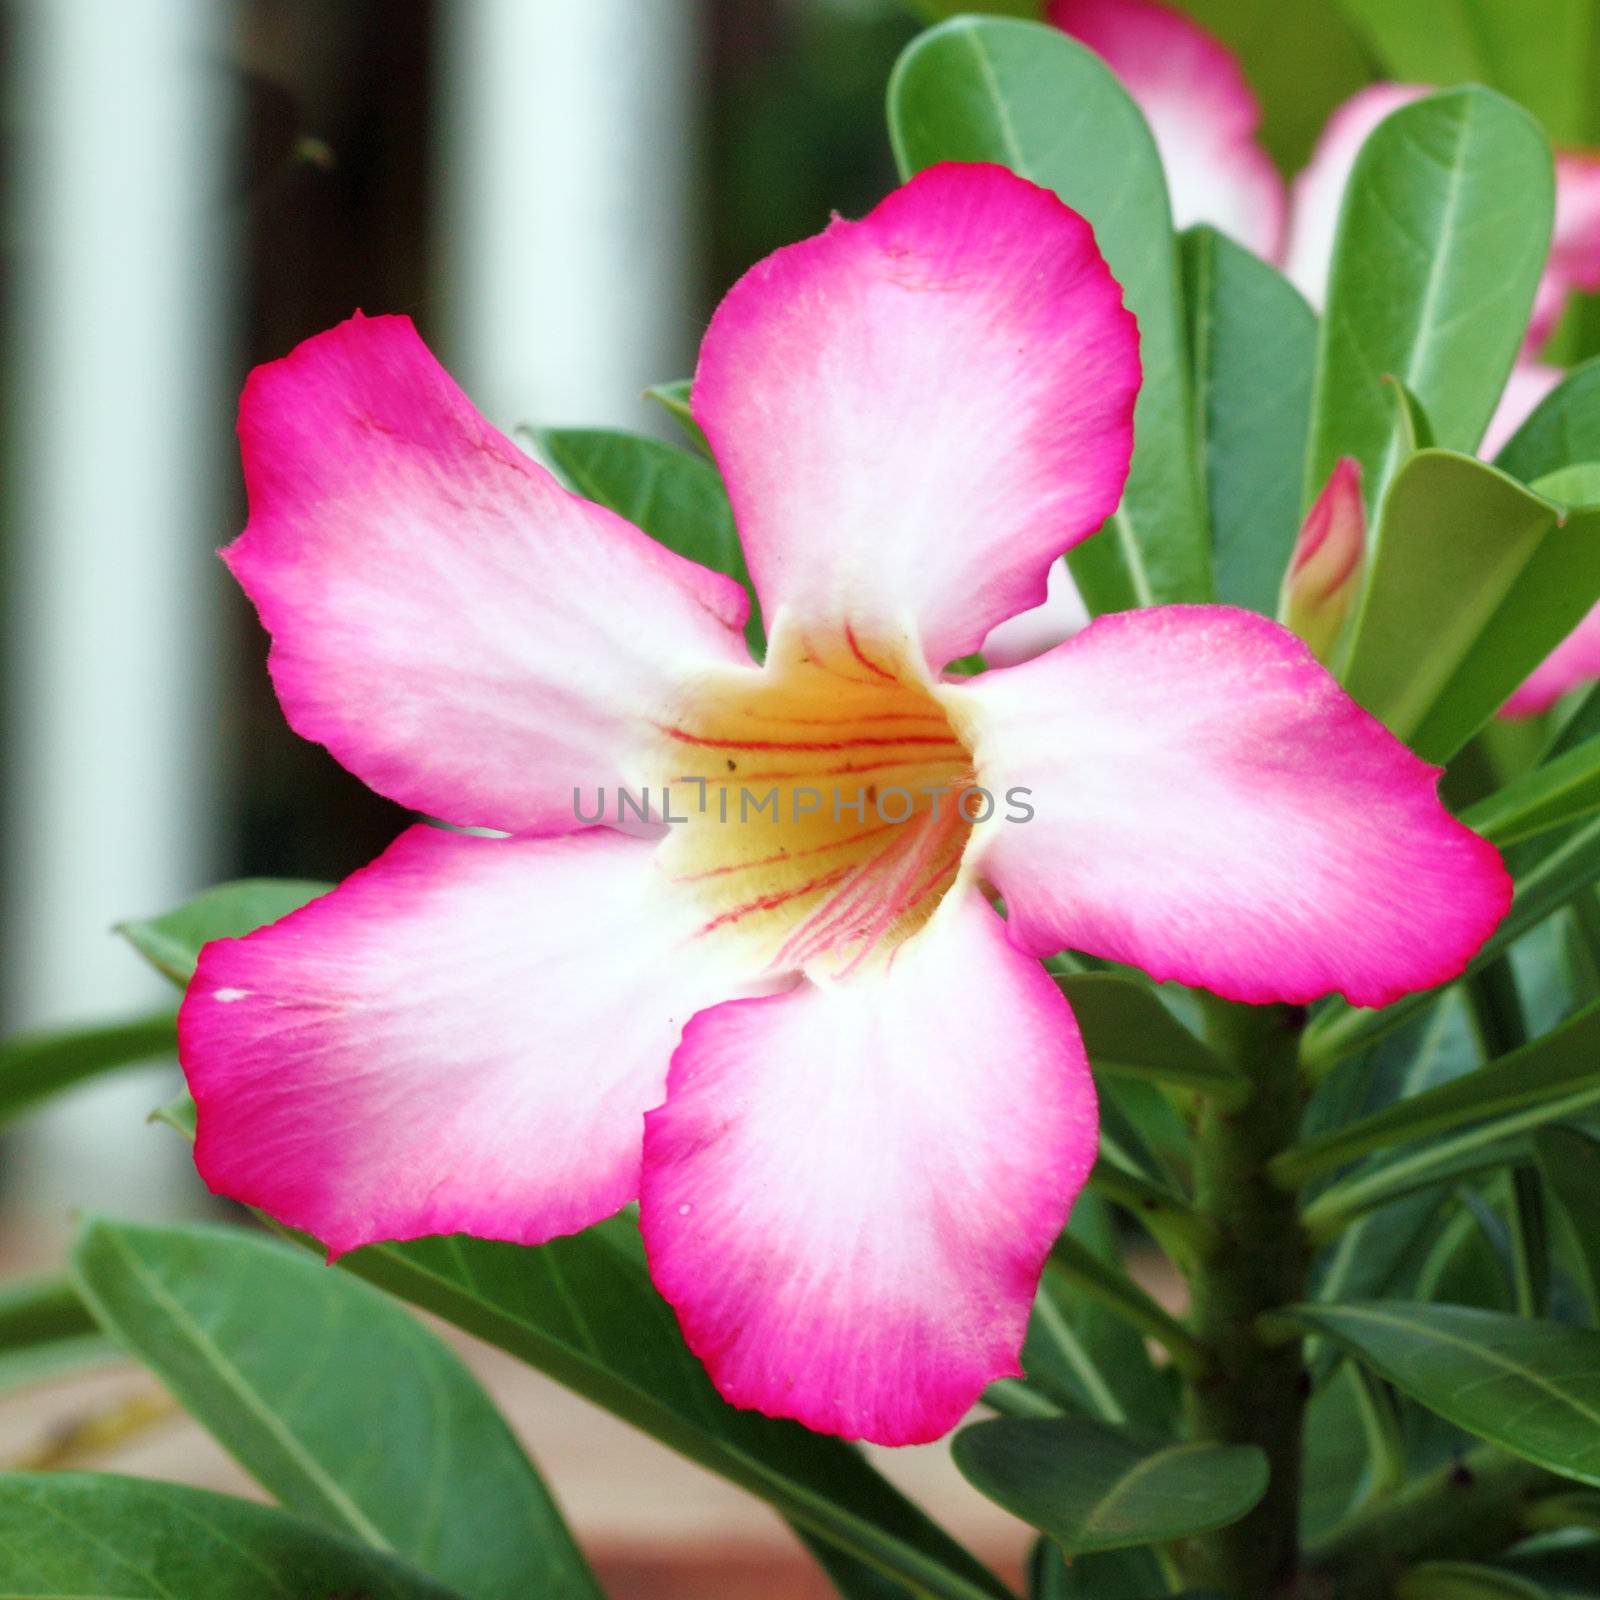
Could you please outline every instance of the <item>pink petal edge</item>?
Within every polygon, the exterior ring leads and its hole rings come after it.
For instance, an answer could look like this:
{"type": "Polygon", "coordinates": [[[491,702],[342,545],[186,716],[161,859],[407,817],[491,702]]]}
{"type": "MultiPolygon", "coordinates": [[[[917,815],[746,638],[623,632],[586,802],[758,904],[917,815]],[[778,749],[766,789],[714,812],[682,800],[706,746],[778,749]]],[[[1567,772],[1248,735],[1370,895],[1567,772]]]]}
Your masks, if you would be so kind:
{"type": "Polygon", "coordinates": [[[1009,947],[1002,924],[973,887],[952,891],[932,922],[901,949],[887,975],[717,1006],[692,1021],[674,1058],[665,1104],[647,1116],[640,1219],[653,1278],[677,1311],[687,1341],[728,1401],[843,1436],[894,1445],[932,1441],[956,1425],[990,1380],[1019,1374],[1018,1357],[1043,1261],[1092,1165],[1097,1143],[1094,1093],[1074,1018],[1045,971],[1009,947]]]}
{"type": "Polygon", "coordinates": [[[750,990],[719,950],[688,940],[692,919],[656,884],[650,843],[602,829],[550,839],[496,840],[417,825],[335,890],[268,928],[206,946],[179,1013],[179,1056],[199,1111],[195,1161],[209,1188],[320,1238],[334,1257],[371,1242],[456,1232],[532,1245],[595,1223],[636,1197],[645,1110],[659,1102],[682,1025],[701,1007],[750,990]]]}
{"type": "Polygon", "coordinates": [[[1495,849],[1449,815],[1436,795],[1439,771],[1418,759],[1345,693],[1293,633],[1253,613],[1222,606],[1172,606],[1100,617],[1074,639],[1036,660],[944,689],[945,701],[974,744],[979,783],[999,794],[1018,784],[1032,789],[1033,821],[988,830],[974,864],[1006,898],[1012,940],[1035,955],[1077,948],[1241,1001],[1306,1003],[1333,991],[1362,1006],[1377,1006],[1457,977],[1509,907],[1512,883],[1495,849]]]}
{"type": "Polygon", "coordinates": [[[567,832],[574,826],[573,787],[638,783],[654,714],[665,714],[679,685],[709,664],[748,660],[740,636],[748,601],[737,583],[680,558],[613,514],[574,496],[482,419],[424,346],[408,318],[356,316],[252,373],[241,402],[239,427],[251,513],[249,525],[223,555],[273,636],[269,667],[290,726],[326,747],[368,785],[406,806],[455,822],[519,832],[567,832]]]}
{"type": "Polygon", "coordinates": [[[995,623],[1044,602],[1050,562],[1097,529],[1119,500],[1132,448],[1132,413],[1140,376],[1136,329],[1085,221],[1049,192],[997,166],[942,164],[918,174],[857,223],[836,219],[823,234],[777,251],[738,280],[715,313],[702,346],[691,401],[727,482],[750,569],[772,632],[784,611],[799,627],[906,640],[935,672],[976,648],[995,623]]]}

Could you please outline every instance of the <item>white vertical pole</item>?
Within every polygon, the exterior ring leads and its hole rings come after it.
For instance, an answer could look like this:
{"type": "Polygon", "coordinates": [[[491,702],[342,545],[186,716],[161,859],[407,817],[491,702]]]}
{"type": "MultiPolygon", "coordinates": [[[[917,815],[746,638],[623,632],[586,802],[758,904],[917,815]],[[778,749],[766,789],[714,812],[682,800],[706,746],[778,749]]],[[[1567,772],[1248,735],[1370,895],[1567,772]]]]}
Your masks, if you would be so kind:
{"type": "Polygon", "coordinates": [[[443,354],[482,410],[501,427],[521,422],[650,426],[638,394],[651,383],[688,375],[694,349],[692,243],[700,0],[444,0],[441,163],[443,354]]]}
{"type": "MultiPolygon", "coordinates": [[[[13,587],[6,629],[5,1010],[10,1026],[34,1027],[128,1015],[172,998],[108,932],[114,921],[163,909],[197,886],[213,866],[210,766],[218,485],[229,400],[218,381],[232,276],[227,254],[226,120],[220,30],[228,11],[211,0],[27,0],[18,8],[13,90],[26,133],[11,189],[21,274],[13,307],[15,480],[9,487],[13,587]]],[[[144,1114],[170,1083],[145,1076],[103,1082],[28,1123],[4,1187],[46,1235],[79,1203],[150,1212],[191,1191],[181,1151],[144,1127],[144,1114]]]]}

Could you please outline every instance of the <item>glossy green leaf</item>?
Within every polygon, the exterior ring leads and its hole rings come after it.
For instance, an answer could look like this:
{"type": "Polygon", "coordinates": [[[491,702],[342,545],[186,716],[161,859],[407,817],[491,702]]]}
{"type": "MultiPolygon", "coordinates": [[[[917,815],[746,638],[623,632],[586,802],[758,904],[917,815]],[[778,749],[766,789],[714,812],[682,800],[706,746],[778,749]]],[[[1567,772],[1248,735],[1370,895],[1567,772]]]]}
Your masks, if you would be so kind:
{"type": "Polygon", "coordinates": [[[1577,698],[1569,711],[1558,718],[1545,747],[1538,758],[1540,764],[1551,762],[1573,749],[1600,734],[1600,682],[1591,685],[1577,698]]]}
{"type": "Polygon", "coordinates": [[[278,920],[332,888],[330,884],[306,880],[246,879],[215,886],[163,915],[121,923],[116,930],[156,969],[181,986],[192,977],[201,947],[210,940],[239,937],[278,920]]]}
{"type": "MultiPolygon", "coordinates": [[[[650,1282],[636,1224],[623,1215],[535,1249],[456,1235],[373,1245],[340,1257],[339,1265],[523,1360],[605,1409],[775,1506],[803,1536],[813,1533],[859,1561],[938,1600],[1009,1600],[1005,1586],[842,1441],[726,1404],[682,1339],[675,1317],[650,1282]]],[[[168,1121],[192,1140],[193,1122],[181,1101],[168,1121]]],[[[286,1235],[320,1255],[323,1247],[308,1236],[286,1235]]]]}
{"type": "Polygon", "coordinates": [[[0,1287],[0,1391],[35,1382],[77,1367],[115,1360],[117,1355],[69,1282],[61,1278],[15,1281],[0,1287]]]}
{"type": "Polygon", "coordinates": [[[1429,761],[1444,762],[1479,729],[1600,596],[1600,512],[1568,511],[1485,464],[1452,452],[1427,450],[1410,457],[1385,496],[1369,584],[1354,624],[1344,679],[1348,692],[1429,761]]]}
{"type": "Polygon", "coordinates": [[[1555,1600],[1549,1591],[1531,1579],[1495,1568],[1467,1562],[1435,1561],[1418,1564],[1400,1576],[1393,1588],[1394,1600],[1555,1600]]]}
{"type": "Polygon", "coordinates": [[[17,1474],[0,1475],[0,1592],[9,1600],[462,1600],[452,1590],[386,1556],[275,1509],[180,1485],[98,1474],[17,1474]]]}
{"type": "Polygon", "coordinates": [[[539,429],[538,440],[556,470],[573,490],[616,512],[679,554],[722,572],[743,577],[742,558],[726,493],[716,469],[704,459],[656,439],[615,429],[539,429]]]}
{"type": "Polygon", "coordinates": [[[1600,1321],[1600,1142],[1575,1128],[1554,1126],[1541,1130],[1534,1141],[1538,1164],[1547,1186],[1569,1227],[1583,1288],[1593,1316],[1600,1321]]]}
{"type": "Polygon", "coordinates": [[[1188,1536],[1222,1527],[1243,1517],[1264,1495],[1269,1471],[1264,1455],[1253,1447],[1196,1443],[1166,1444],[1144,1440],[1084,1418],[1001,1418],[972,1425],[957,1434],[951,1452],[960,1471],[982,1493],[1050,1537],[1068,1555],[1112,1550],[1188,1536]]]}
{"type": "Polygon", "coordinates": [[[1006,1588],[843,1442],[725,1404],[683,1342],[674,1316],[648,1280],[636,1227],[623,1218],[534,1249],[456,1236],[366,1247],[342,1258],[339,1264],[509,1352],[702,1465],[764,1499],[791,1520],[907,1586],[943,1600],[1004,1600],[1006,1588]]]}
{"type": "Polygon", "coordinates": [[[1105,528],[1075,549],[1069,559],[1078,586],[1093,611],[1125,609],[1139,604],[1209,600],[1212,592],[1203,490],[1198,478],[1178,264],[1160,161],[1145,122],[1115,77],[1098,57],[1058,30],[1017,21],[961,18],[920,35],[900,58],[889,87],[889,129],[902,175],[907,176],[943,160],[997,162],[1050,189],[1087,218],[1139,324],[1143,381],[1135,416],[1137,447],[1121,507],[1105,528]]]}
{"type": "Polygon", "coordinates": [[[916,1600],[913,1592],[881,1572],[803,1529],[796,1529],[796,1533],[802,1543],[826,1574],[835,1591],[844,1600],[916,1600]]]}
{"type": "Polygon", "coordinates": [[[1167,1430],[1173,1425],[1177,1398],[1170,1370],[1158,1370],[1151,1360],[1142,1332],[1125,1315],[1080,1288],[1081,1279],[1065,1268],[1063,1255],[1080,1252],[1097,1278],[1123,1279],[1122,1240],[1114,1211],[1100,1195],[1088,1191],[1078,1198],[1061,1242],[1064,1254],[1047,1260],[1031,1314],[1022,1356],[1028,1389],[1052,1402],[1044,1414],[1037,1405],[1003,1414],[1033,1415],[1083,1411],[1106,1422],[1167,1430]]]}
{"type": "Polygon", "coordinates": [[[717,469],[706,459],[653,438],[615,430],[591,429],[542,429],[537,436],[544,453],[572,490],[610,509],[680,555],[738,580],[751,594],[752,616],[745,632],[753,648],[759,649],[763,634],[727,494],[717,469]]]}
{"type": "Polygon", "coordinates": [[[1260,258],[1207,226],[1182,235],[1182,262],[1195,401],[1209,515],[1216,600],[1273,615],[1301,519],[1301,495],[1317,337],[1315,316],[1298,291],[1260,258]]]}
{"type": "Polygon", "coordinates": [[[1221,1596],[1208,1591],[1186,1590],[1173,1596],[1157,1556],[1149,1547],[1132,1548],[1068,1559],[1051,1540],[1041,1538],[1035,1543],[1028,1562],[1027,1600],[1158,1600],[1224,1600],[1221,1596]]]}
{"type": "Polygon", "coordinates": [[[1600,809],[1600,737],[1593,736],[1525,773],[1461,814],[1463,822],[1502,848],[1583,818],[1600,809]]]}
{"type": "Polygon", "coordinates": [[[1590,72],[1595,24],[1592,0],[1407,0],[1339,0],[1370,45],[1388,77],[1406,82],[1445,84],[1476,81],[1501,90],[1537,114],[1556,141],[1567,143],[1585,143],[1598,131],[1591,121],[1592,81],[1590,72]]]}
{"type": "Polygon", "coordinates": [[[1456,1306],[1375,1302],[1294,1307],[1288,1318],[1310,1332],[1329,1339],[1420,1404],[1464,1430],[1551,1471],[1591,1484],[1600,1484],[1600,1333],[1493,1312],[1456,1306]]]}
{"type": "Polygon", "coordinates": [[[148,1016],[96,1026],[57,1029],[25,1034],[0,1042],[0,1123],[48,1098],[106,1072],[171,1056],[176,1050],[176,1024],[173,1012],[163,1011],[148,1016]]]}
{"type": "Polygon", "coordinates": [[[1532,1107],[1556,1105],[1590,1089],[1600,1099],[1600,1004],[1597,1000],[1551,1032],[1474,1071],[1293,1146],[1271,1162],[1272,1176],[1282,1184],[1300,1186],[1361,1156],[1398,1143],[1429,1137],[1474,1123],[1483,1123],[1486,1137],[1495,1137],[1493,1122],[1532,1107]]]}
{"type": "MultiPolygon", "coordinates": [[[[1532,848],[1540,854],[1518,878],[1515,898],[1505,919],[1467,967],[1468,974],[1499,958],[1515,940],[1575,895],[1591,886],[1600,872],[1600,819],[1591,819],[1539,850],[1548,841],[1538,840],[1532,848]]],[[[1306,1066],[1315,1076],[1339,1059],[1389,1032],[1438,999],[1434,991],[1420,991],[1379,1010],[1352,1007],[1342,1000],[1329,1001],[1316,1015],[1303,1038],[1301,1056],[1306,1066]]]]}
{"type": "Polygon", "coordinates": [[[1345,193],[1321,333],[1305,492],[1308,504],[1342,455],[1360,460],[1369,508],[1378,505],[1401,451],[1387,378],[1399,379],[1422,405],[1441,447],[1469,452],[1477,446],[1520,346],[1551,233],[1554,180],[1549,149],[1537,125],[1525,111],[1489,90],[1471,87],[1431,95],[1393,112],[1363,145],[1345,193]]]}
{"type": "Polygon", "coordinates": [[[79,1290],[105,1330],[156,1374],[176,1397],[284,1506],[373,1546],[402,1556],[478,1600],[512,1600],[528,1593],[591,1600],[600,1593],[539,1477],[490,1401],[453,1351],[390,1299],[347,1275],[331,1272],[289,1246],[225,1227],[162,1227],[93,1219],[81,1230],[72,1257],[79,1290]]]}
{"type": "Polygon", "coordinates": [[[1417,451],[1435,447],[1437,443],[1431,422],[1418,399],[1400,379],[1390,376],[1386,380],[1393,398],[1400,456],[1402,460],[1417,451]]]}
{"type": "Polygon", "coordinates": [[[1494,461],[1500,469],[1530,484],[1553,472],[1578,464],[1600,461],[1600,356],[1575,367],[1543,398],[1499,452],[1494,461]]]}
{"type": "Polygon", "coordinates": [[[1171,1014],[1148,984],[1119,973],[1058,974],[1057,981],[1072,1007],[1092,1064],[1097,1071],[1171,1083],[1215,1095],[1226,1103],[1234,1103],[1249,1092],[1248,1081],[1221,1060],[1171,1014]]]}
{"type": "Polygon", "coordinates": [[[646,390],[646,395],[664,409],[682,429],[689,441],[700,451],[709,455],[709,445],[702,431],[693,418],[690,400],[692,379],[681,379],[655,385],[646,390]]]}

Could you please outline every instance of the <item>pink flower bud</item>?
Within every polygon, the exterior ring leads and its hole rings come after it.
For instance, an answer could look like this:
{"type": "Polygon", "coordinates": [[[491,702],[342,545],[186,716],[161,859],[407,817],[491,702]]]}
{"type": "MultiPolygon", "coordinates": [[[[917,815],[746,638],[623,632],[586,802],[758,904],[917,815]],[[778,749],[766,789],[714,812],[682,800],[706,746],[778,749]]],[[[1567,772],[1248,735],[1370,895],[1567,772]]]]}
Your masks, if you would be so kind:
{"type": "Polygon", "coordinates": [[[1279,603],[1279,619],[1303,638],[1320,660],[1328,661],[1342,631],[1359,586],[1364,557],[1365,525],[1359,463],[1352,457],[1341,458],[1305,518],[1284,582],[1279,603]]]}

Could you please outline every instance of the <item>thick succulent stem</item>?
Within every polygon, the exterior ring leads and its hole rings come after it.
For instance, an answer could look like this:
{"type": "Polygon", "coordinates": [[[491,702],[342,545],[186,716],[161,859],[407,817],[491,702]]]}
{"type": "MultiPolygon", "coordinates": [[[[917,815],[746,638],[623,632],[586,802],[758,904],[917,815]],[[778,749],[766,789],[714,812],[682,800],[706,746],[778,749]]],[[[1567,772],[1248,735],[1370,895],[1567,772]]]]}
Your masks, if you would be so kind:
{"type": "Polygon", "coordinates": [[[1302,1015],[1285,1007],[1255,1008],[1217,1003],[1211,1007],[1211,1043],[1248,1074],[1253,1091],[1244,1106],[1229,1111],[1210,1103],[1203,1108],[1196,1138],[1196,1210],[1214,1225],[1218,1243],[1191,1268],[1192,1330],[1211,1356],[1211,1369],[1187,1390],[1188,1427],[1192,1438],[1258,1446],[1265,1454],[1272,1474],[1265,1496],[1248,1517],[1197,1542],[1193,1553],[1194,1577],[1236,1600],[1276,1600],[1293,1592],[1299,1562],[1298,1535],[1302,1425],[1308,1387],[1300,1342],[1268,1343],[1257,1328],[1258,1317],[1303,1298],[1309,1252],[1294,1197],[1269,1179],[1268,1163],[1297,1138],[1303,1099],[1295,1059],[1302,1015]]]}

